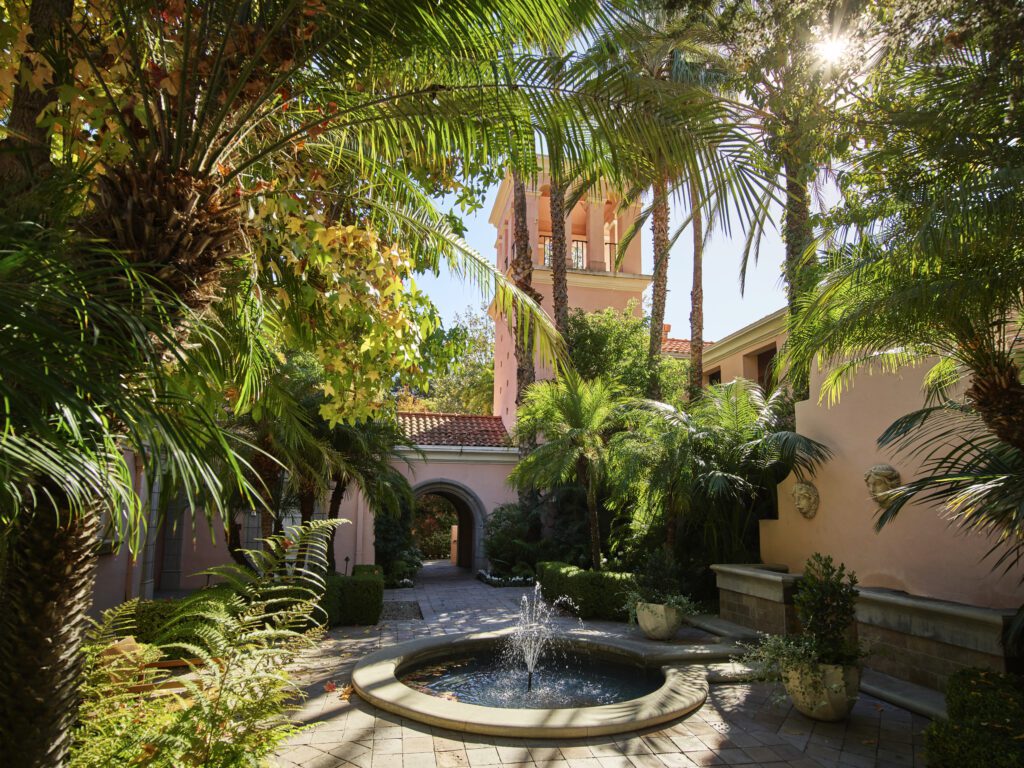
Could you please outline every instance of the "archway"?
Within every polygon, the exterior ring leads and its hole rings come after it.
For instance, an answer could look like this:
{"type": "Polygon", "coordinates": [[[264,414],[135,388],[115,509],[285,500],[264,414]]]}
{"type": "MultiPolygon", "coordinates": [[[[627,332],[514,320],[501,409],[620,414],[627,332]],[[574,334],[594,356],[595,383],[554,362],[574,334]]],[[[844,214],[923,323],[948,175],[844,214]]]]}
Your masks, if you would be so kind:
{"type": "Polygon", "coordinates": [[[439,479],[424,482],[414,487],[414,495],[417,501],[424,497],[435,496],[443,500],[457,513],[458,525],[458,539],[456,563],[458,567],[475,570],[483,567],[482,546],[483,527],[485,516],[484,506],[477,495],[468,487],[455,481],[439,479]]]}

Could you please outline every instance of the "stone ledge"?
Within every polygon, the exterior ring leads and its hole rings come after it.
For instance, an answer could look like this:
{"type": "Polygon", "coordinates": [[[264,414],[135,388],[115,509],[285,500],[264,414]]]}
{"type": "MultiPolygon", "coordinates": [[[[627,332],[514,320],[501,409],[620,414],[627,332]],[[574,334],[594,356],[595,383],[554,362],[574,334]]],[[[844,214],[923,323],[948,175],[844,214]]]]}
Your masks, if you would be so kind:
{"type": "Polygon", "coordinates": [[[716,574],[717,588],[781,603],[786,602],[794,587],[802,576],[788,573],[786,566],[778,565],[722,564],[712,564],[711,568],[716,574]]]}
{"type": "Polygon", "coordinates": [[[894,590],[875,588],[860,588],[857,604],[857,619],[859,623],[880,627],[908,635],[997,656],[1005,655],[1001,640],[1005,624],[1013,615],[1014,611],[1002,611],[912,595],[894,590]]]}
{"type": "Polygon", "coordinates": [[[885,701],[934,720],[947,718],[947,713],[944,695],[937,691],[899,679],[871,669],[864,669],[860,686],[862,691],[885,701]]]}

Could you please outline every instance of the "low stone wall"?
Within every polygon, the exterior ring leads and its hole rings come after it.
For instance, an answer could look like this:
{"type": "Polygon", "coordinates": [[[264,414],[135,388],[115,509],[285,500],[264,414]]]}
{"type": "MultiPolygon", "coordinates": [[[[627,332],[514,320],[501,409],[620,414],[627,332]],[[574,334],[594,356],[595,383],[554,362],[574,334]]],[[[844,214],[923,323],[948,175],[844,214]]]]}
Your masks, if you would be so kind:
{"type": "Polygon", "coordinates": [[[926,598],[886,589],[862,588],[857,601],[858,637],[871,653],[864,662],[871,668],[914,683],[942,690],[950,674],[970,666],[1006,672],[1008,663],[1001,641],[1003,630],[1013,613],[926,598]]]}
{"type": "Polygon", "coordinates": [[[713,565],[719,592],[721,618],[751,629],[778,634],[797,633],[799,626],[792,600],[794,588],[800,577],[786,572],[786,566],[758,565],[713,565]]]}
{"type": "MultiPolygon", "coordinates": [[[[869,652],[865,666],[913,683],[942,691],[951,673],[966,667],[978,667],[1004,672],[1012,662],[1006,658],[1001,641],[1003,629],[1014,613],[925,598],[887,589],[861,588],[857,606],[858,636],[869,652]]],[[[792,599],[800,575],[787,573],[783,566],[743,565],[714,565],[720,597],[720,615],[724,619],[751,629],[778,634],[787,634],[800,631],[792,599]]]]}

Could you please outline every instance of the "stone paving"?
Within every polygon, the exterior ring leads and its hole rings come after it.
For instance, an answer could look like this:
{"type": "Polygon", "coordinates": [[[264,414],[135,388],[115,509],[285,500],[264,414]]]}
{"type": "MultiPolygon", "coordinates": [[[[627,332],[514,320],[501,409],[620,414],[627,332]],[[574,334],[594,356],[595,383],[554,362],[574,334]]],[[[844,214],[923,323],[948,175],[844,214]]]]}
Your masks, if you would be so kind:
{"type": "MultiPolygon", "coordinates": [[[[576,740],[515,739],[463,734],[410,721],[370,706],[347,688],[353,666],[365,653],[416,637],[498,629],[515,622],[523,589],[489,587],[440,562],[426,565],[415,588],[387,591],[385,600],[418,600],[424,619],[383,622],[371,628],[341,628],[331,631],[304,660],[298,676],[308,696],[296,717],[311,726],[281,749],[277,762],[284,768],[495,768],[691,768],[695,766],[744,766],[748,768],[911,768],[925,765],[921,749],[926,719],[863,694],[848,721],[836,724],[817,723],[798,714],[771,684],[712,684],[708,700],[700,710],[675,722],[646,731],[576,740]]],[[[641,639],[640,631],[619,622],[587,622],[586,630],[595,634],[613,633],[641,639]]],[[[712,637],[696,629],[681,631],[675,643],[708,642],[712,637]]]]}

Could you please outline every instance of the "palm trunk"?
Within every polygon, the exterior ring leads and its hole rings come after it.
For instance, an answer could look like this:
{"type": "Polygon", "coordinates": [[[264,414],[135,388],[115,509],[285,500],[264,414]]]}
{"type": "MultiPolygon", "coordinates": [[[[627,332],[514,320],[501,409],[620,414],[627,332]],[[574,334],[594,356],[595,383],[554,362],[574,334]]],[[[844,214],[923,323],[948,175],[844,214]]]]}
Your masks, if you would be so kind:
{"type": "MultiPolygon", "coordinates": [[[[338,519],[340,510],[340,506],[347,488],[347,483],[343,481],[341,475],[337,474],[334,478],[335,485],[330,498],[328,507],[327,518],[331,520],[338,519]]],[[[336,528],[331,528],[328,534],[328,549],[327,556],[329,572],[337,572],[334,546],[336,528]]]]}
{"type": "Polygon", "coordinates": [[[67,763],[79,701],[79,684],[83,661],[81,647],[89,625],[87,615],[92,600],[95,581],[98,517],[96,510],[89,510],[72,518],[44,509],[23,512],[3,535],[10,541],[9,560],[0,594],[0,754],[4,755],[5,765],[29,768],[57,768],[67,763]]]}
{"type": "Polygon", "coordinates": [[[966,393],[988,429],[1001,441],[1019,450],[1024,452],[1024,385],[1020,380],[1020,370],[1014,362],[1008,358],[995,363],[986,370],[978,370],[973,374],[970,386],[966,393]]]}
{"type": "Polygon", "coordinates": [[[236,523],[233,518],[228,520],[228,530],[227,545],[229,553],[235,562],[244,567],[251,567],[243,552],[241,538],[241,523],[236,523]]]}
{"type": "Polygon", "coordinates": [[[300,492],[299,499],[299,506],[301,523],[306,524],[312,521],[315,512],[316,500],[316,490],[304,489],[300,492]]]}
{"type": "Polygon", "coordinates": [[[597,491],[592,475],[586,482],[586,488],[592,564],[593,570],[598,571],[602,570],[601,555],[601,547],[600,526],[597,499],[597,491]]]}
{"type": "MultiPolygon", "coordinates": [[[[47,169],[50,163],[49,128],[38,122],[39,115],[48,104],[54,101],[56,91],[63,83],[55,81],[36,87],[19,79],[15,86],[10,110],[5,123],[7,138],[0,142],[0,178],[5,184],[5,192],[9,194],[16,188],[23,188],[47,169]]],[[[45,50],[50,46],[60,48],[62,27],[71,17],[74,4],[71,0],[32,0],[29,11],[28,24],[30,31],[28,36],[29,50],[34,53],[45,50]]],[[[32,63],[27,54],[22,59],[23,71],[32,72],[32,63]]]]}
{"type": "Polygon", "coordinates": [[[555,324],[557,329],[564,339],[568,339],[568,319],[569,315],[567,269],[567,242],[565,226],[565,185],[552,175],[550,187],[550,208],[552,232],[551,239],[552,302],[555,324]]]}
{"type": "Polygon", "coordinates": [[[597,502],[597,490],[590,467],[585,459],[581,457],[577,460],[576,474],[578,483],[583,487],[586,496],[592,567],[596,571],[601,571],[601,549],[600,526],[597,502]]]}
{"type": "MultiPolygon", "coordinates": [[[[532,285],[533,267],[529,228],[526,218],[526,195],[524,183],[518,176],[514,176],[514,220],[515,256],[512,266],[513,279],[518,287],[532,297],[540,299],[532,285]]],[[[534,332],[529,317],[518,307],[515,311],[515,352],[517,367],[517,380],[516,403],[519,407],[526,390],[535,382],[535,372],[533,352],[533,340],[534,332]]],[[[524,459],[536,445],[534,436],[523,434],[519,437],[519,456],[524,459]]],[[[526,508],[536,503],[536,492],[522,488],[519,492],[519,503],[526,508]]]]}
{"type": "Polygon", "coordinates": [[[694,181],[691,177],[689,188],[693,235],[693,270],[691,296],[690,331],[690,400],[699,397],[703,384],[703,290],[702,279],[703,245],[703,223],[700,196],[694,181]]]}
{"type": "Polygon", "coordinates": [[[667,296],[667,277],[669,257],[669,242],[668,231],[669,221],[668,180],[663,176],[653,186],[652,221],[654,256],[654,273],[652,287],[652,299],[650,337],[648,364],[650,375],[647,394],[652,399],[660,399],[662,395],[657,373],[661,356],[664,319],[667,296]]]}
{"type": "MultiPolygon", "coordinates": [[[[789,314],[795,317],[799,308],[798,301],[815,286],[818,271],[814,262],[804,262],[804,254],[811,243],[813,234],[810,221],[810,200],[804,165],[798,157],[788,156],[784,162],[787,194],[784,216],[783,236],[785,247],[784,279],[786,283],[789,314]]],[[[788,375],[795,400],[803,400],[809,397],[809,368],[791,370],[788,375]]]]}

